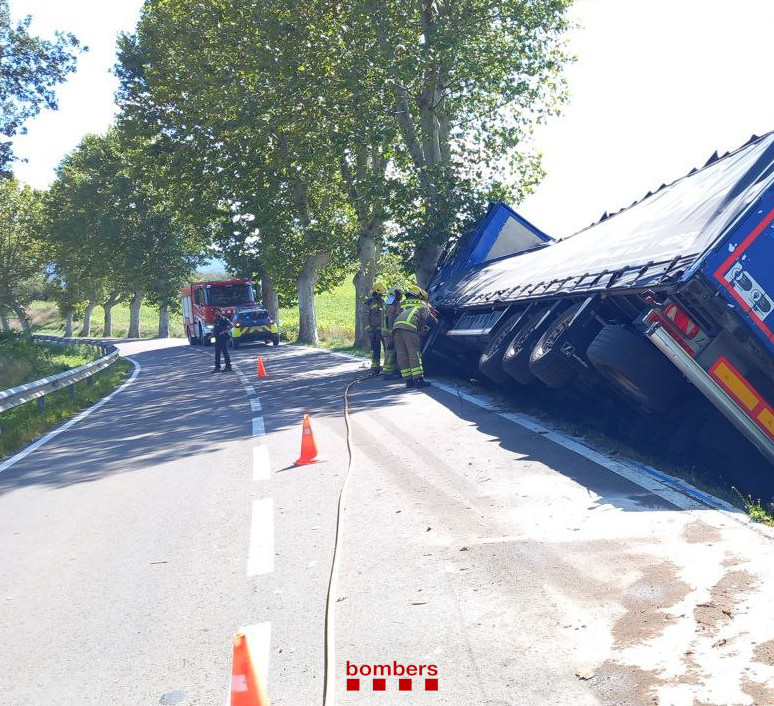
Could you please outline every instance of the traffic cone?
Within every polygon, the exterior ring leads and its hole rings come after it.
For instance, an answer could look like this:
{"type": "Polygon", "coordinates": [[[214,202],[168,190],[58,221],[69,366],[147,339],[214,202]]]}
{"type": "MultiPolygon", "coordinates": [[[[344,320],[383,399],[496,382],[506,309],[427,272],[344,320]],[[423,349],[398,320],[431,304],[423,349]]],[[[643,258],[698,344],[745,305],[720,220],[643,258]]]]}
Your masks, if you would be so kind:
{"type": "Polygon", "coordinates": [[[309,464],[317,462],[316,456],[318,452],[311,427],[310,418],[310,414],[305,414],[303,420],[301,453],[300,457],[295,463],[296,466],[309,464]]]}
{"type": "Polygon", "coordinates": [[[257,378],[264,378],[268,377],[268,376],[263,363],[262,359],[259,355],[257,361],[257,378]]]}
{"type": "Polygon", "coordinates": [[[246,634],[240,632],[235,635],[234,644],[230,706],[269,706],[269,700],[253,661],[246,634]]]}

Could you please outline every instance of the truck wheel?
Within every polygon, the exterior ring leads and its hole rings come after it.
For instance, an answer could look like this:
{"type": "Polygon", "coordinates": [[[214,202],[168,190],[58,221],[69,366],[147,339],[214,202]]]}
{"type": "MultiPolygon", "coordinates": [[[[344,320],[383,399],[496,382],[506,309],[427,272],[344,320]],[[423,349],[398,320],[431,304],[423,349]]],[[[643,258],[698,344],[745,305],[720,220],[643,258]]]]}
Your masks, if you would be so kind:
{"type": "Polygon", "coordinates": [[[530,354],[535,340],[540,334],[539,325],[547,310],[543,309],[531,317],[517,333],[508,346],[503,357],[502,366],[504,371],[512,378],[522,385],[528,385],[536,379],[530,371],[529,366],[530,354]]]}
{"type": "Polygon", "coordinates": [[[205,346],[209,346],[210,344],[209,336],[205,334],[200,323],[198,327],[199,333],[199,340],[201,344],[205,346]]]}
{"type": "Polygon", "coordinates": [[[507,350],[507,346],[515,328],[522,318],[523,313],[517,313],[507,319],[487,345],[480,357],[478,365],[478,370],[493,382],[502,383],[509,381],[509,377],[502,367],[503,356],[507,350]]]}
{"type": "Polygon", "coordinates": [[[545,385],[551,388],[560,388],[566,385],[575,375],[575,370],[569,360],[561,351],[561,345],[564,340],[564,334],[581,305],[577,304],[567,310],[556,319],[542,335],[531,352],[528,363],[530,372],[545,385]]]}
{"type": "Polygon", "coordinates": [[[651,343],[638,333],[620,325],[606,325],[590,345],[586,353],[587,358],[601,375],[641,408],[650,412],[665,412],[688,392],[687,384],[678,371],[651,343]]]}
{"type": "Polygon", "coordinates": [[[191,331],[187,326],[186,328],[186,334],[188,341],[189,345],[197,345],[198,341],[195,336],[192,335],[191,331]]]}

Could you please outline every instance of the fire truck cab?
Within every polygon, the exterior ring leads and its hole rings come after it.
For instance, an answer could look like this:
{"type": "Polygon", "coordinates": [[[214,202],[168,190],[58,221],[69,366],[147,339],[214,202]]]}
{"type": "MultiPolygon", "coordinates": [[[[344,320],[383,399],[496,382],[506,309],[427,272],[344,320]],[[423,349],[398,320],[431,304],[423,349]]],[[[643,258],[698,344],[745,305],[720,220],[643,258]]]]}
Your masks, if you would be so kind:
{"type": "Polygon", "coordinates": [[[253,282],[247,279],[233,279],[222,281],[198,282],[183,287],[181,291],[183,319],[187,338],[191,345],[210,345],[216,309],[220,309],[230,320],[237,309],[256,306],[253,282]]]}

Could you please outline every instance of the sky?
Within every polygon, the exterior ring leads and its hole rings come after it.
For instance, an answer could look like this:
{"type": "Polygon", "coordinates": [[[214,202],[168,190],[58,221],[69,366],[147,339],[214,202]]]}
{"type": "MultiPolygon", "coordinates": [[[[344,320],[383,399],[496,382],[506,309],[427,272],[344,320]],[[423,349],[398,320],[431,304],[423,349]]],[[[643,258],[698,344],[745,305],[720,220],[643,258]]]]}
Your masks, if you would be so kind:
{"type": "MultiPolygon", "coordinates": [[[[770,89],[771,58],[770,35],[774,20],[774,2],[769,0],[576,0],[570,16],[579,27],[570,34],[570,46],[577,59],[566,71],[571,97],[561,115],[535,131],[535,145],[541,152],[547,177],[516,210],[554,238],[569,235],[597,220],[606,211],[616,211],[705,162],[715,149],[722,153],[740,146],[754,133],[759,135],[774,129],[774,93],[770,89]]],[[[60,110],[43,114],[28,124],[28,134],[15,140],[17,154],[30,160],[16,167],[17,178],[41,189],[49,184],[59,161],[89,132],[103,132],[113,120],[116,79],[109,74],[115,59],[115,39],[118,32],[135,28],[142,0],[9,0],[13,17],[32,14],[34,31],[47,37],[56,29],[73,31],[91,50],[80,59],[78,72],[59,90],[60,110]]]]}

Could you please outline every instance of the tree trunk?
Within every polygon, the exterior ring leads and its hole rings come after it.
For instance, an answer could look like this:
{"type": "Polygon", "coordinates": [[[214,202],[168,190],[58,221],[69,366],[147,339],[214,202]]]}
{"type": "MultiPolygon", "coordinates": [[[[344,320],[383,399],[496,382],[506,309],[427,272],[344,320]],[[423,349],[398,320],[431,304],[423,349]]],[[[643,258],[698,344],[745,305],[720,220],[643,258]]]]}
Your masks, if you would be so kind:
{"type": "Polygon", "coordinates": [[[413,259],[417,281],[417,284],[425,290],[435,273],[436,266],[442,252],[442,246],[433,244],[425,244],[416,248],[413,259]]]}
{"type": "Polygon", "coordinates": [[[359,268],[353,279],[356,292],[356,312],[355,346],[362,349],[367,349],[370,345],[366,331],[365,300],[372,288],[376,277],[379,251],[377,245],[377,239],[374,235],[375,227],[361,234],[359,241],[358,255],[359,259],[359,268]]]}
{"type": "Polygon", "coordinates": [[[84,316],[83,325],[81,330],[79,336],[83,337],[87,337],[91,336],[91,319],[93,310],[96,305],[96,303],[90,300],[87,305],[84,312],[84,316]]]}
{"type": "Polygon", "coordinates": [[[32,332],[30,320],[25,308],[20,302],[14,301],[11,306],[21,324],[25,337],[30,341],[32,337],[32,332]]]}
{"type": "Polygon", "coordinates": [[[7,333],[11,331],[11,327],[9,315],[8,311],[5,307],[0,307],[0,325],[2,325],[3,331],[7,333]]]}
{"type": "Polygon", "coordinates": [[[279,318],[279,306],[278,295],[272,284],[271,280],[267,275],[261,278],[262,298],[262,303],[274,319],[277,324],[279,333],[281,329],[281,324],[279,318]]]}
{"type": "Polygon", "coordinates": [[[65,313],[65,322],[64,337],[69,338],[73,336],[74,316],[74,311],[73,307],[68,307],[65,313]]]}
{"type": "Polygon", "coordinates": [[[113,290],[107,300],[103,304],[104,316],[103,337],[112,337],[113,334],[112,329],[112,309],[121,299],[121,294],[113,290]]]}
{"type": "Polygon", "coordinates": [[[298,279],[297,284],[299,311],[299,329],[298,342],[315,345],[319,342],[314,297],[314,290],[319,277],[319,272],[330,260],[330,254],[319,254],[309,257],[298,279]]]}
{"type": "Polygon", "coordinates": [[[170,325],[169,312],[170,306],[168,302],[162,302],[159,307],[159,319],[158,338],[170,338],[170,325]]]}
{"type": "Polygon", "coordinates": [[[130,305],[130,318],[128,334],[127,334],[129,338],[140,338],[140,308],[145,295],[144,290],[138,290],[134,292],[130,305]]]}

